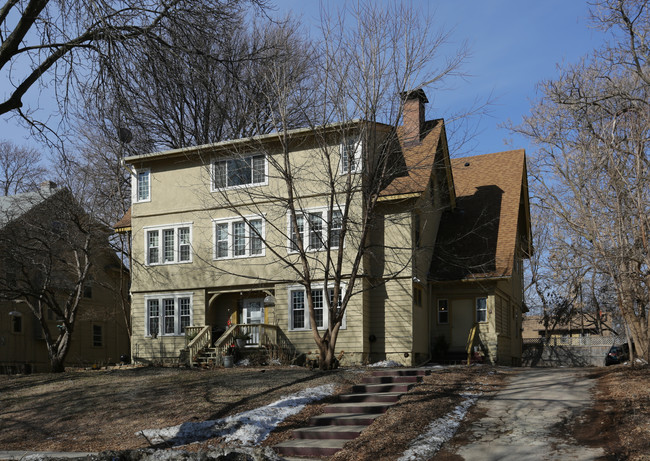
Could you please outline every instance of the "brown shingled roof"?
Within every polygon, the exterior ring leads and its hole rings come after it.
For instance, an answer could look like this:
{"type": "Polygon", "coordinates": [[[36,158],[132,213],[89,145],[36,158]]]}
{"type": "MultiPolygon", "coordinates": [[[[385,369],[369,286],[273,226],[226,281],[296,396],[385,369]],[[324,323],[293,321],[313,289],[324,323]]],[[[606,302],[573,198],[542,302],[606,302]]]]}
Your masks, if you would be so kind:
{"type": "Polygon", "coordinates": [[[130,230],[131,224],[131,208],[129,208],[121,219],[113,226],[117,233],[118,232],[124,232],[130,230]]]}
{"type": "Polygon", "coordinates": [[[419,194],[426,190],[430,179],[444,123],[442,119],[427,121],[424,128],[427,132],[422,140],[419,144],[406,146],[404,145],[402,133],[404,127],[398,127],[398,136],[404,159],[406,166],[406,175],[395,178],[389,184],[379,195],[383,197],[408,194],[419,194]]]}
{"type": "MultiPolygon", "coordinates": [[[[507,277],[512,275],[512,267],[516,248],[521,199],[527,203],[526,178],[525,153],[524,149],[456,159],[452,159],[452,170],[457,199],[457,208],[444,214],[442,218],[430,269],[429,279],[440,281],[491,277],[507,277]]],[[[523,225],[529,226],[527,213],[523,225]]]]}

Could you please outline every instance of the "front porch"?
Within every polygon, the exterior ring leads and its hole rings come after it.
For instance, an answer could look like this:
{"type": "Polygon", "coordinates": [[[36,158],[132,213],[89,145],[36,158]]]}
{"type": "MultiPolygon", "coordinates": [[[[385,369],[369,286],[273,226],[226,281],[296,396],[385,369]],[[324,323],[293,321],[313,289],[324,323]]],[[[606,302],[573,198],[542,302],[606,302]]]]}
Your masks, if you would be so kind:
{"type": "Polygon", "coordinates": [[[207,357],[208,361],[217,366],[224,365],[223,357],[232,354],[235,347],[241,351],[264,351],[270,360],[288,361],[294,358],[296,354],[296,349],[278,326],[261,323],[256,324],[235,324],[228,327],[225,332],[218,337],[213,337],[213,327],[209,325],[201,326],[191,326],[185,328],[185,349],[181,355],[187,365],[197,366],[201,357],[207,357]]]}

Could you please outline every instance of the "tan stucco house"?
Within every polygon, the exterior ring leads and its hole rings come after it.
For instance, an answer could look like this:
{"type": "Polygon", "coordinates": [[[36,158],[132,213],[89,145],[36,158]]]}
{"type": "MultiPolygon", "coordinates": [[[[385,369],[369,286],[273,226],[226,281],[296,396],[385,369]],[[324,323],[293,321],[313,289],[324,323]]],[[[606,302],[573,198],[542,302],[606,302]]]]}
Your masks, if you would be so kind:
{"type": "MultiPolygon", "coordinates": [[[[421,89],[404,95],[404,124],[398,128],[361,121],[285,132],[128,157],[124,161],[133,174],[133,208],[115,228],[132,234],[132,353],[134,361],[175,361],[203,335],[213,335],[204,345],[219,343],[218,335],[237,325],[255,325],[248,346],[270,341],[303,353],[316,351],[305,304],[305,288],[296,281],[290,262],[299,238],[305,245],[316,269],[324,254],[340,254],[345,268],[352,268],[351,256],[360,244],[366,245],[357,283],[352,293],[337,343],[337,355],[343,364],[390,359],[410,366],[430,360],[440,342],[447,342],[446,352],[465,351],[469,332],[477,324],[474,345],[483,347],[488,361],[517,364],[521,354],[521,318],[524,308],[521,279],[522,260],[531,253],[525,155],[523,150],[451,160],[443,119],[425,121],[426,94],[421,89]],[[366,168],[376,168],[377,152],[392,142],[387,162],[396,167],[373,197],[372,217],[364,214],[362,193],[344,206],[322,189],[324,152],[334,180],[355,180],[364,187],[366,168]],[[280,172],[288,158],[298,196],[291,198],[301,211],[296,221],[289,220],[286,181],[280,172]],[[366,218],[373,223],[363,243],[351,232],[342,243],[337,237],[345,219],[352,225],[366,218]],[[370,131],[375,134],[372,143],[360,134],[370,131]]],[[[329,291],[316,271],[311,287],[311,296],[320,304],[329,291]]],[[[327,327],[327,311],[318,310],[317,327],[327,327]]]]}
{"type": "MultiPolygon", "coordinates": [[[[67,189],[58,187],[54,183],[47,181],[42,184],[39,190],[8,196],[0,197],[0,247],[2,251],[0,273],[0,373],[25,372],[45,372],[51,370],[43,328],[20,294],[29,292],[24,286],[29,283],[47,284],[52,288],[43,292],[45,296],[54,296],[63,300],[67,294],[60,293],[56,287],[69,287],[75,274],[58,270],[56,265],[49,273],[41,273],[36,265],[30,266],[31,256],[26,250],[8,251],[5,245],[11,245],[16,237],[24,239],[40,239],[47,245],[56,243],[40,232],[47,229],[53,232],[64,232],[64,228],[78,224],[58,214],[62,202],[71,203],[75,200],[67,189]],[[19,267],[8,257],[10,253],[25,256],[19,267]],[[52,278],[49,283],[44,278],[52,278]]],[[[98,366],[120,362],[120,356],[129,356],[129,339],[126,322],[130,313],[124,310],[120,293],[126,293],[128,273],[109,245],[108,237],[110,229],[105,229],[96,236],[99,245],[93,247],[90,270],[85,282],[69,349],[65,362],[65,366],[98,366]]],[[[53,311],[45,308],[43,315],[51,336],[55,341],[64,323],[53,311]]],[[[75,255],[53,253],[56,259],[61,260],[75,255]]],[[[39,264],[44,260],[34,258],[39,264]]]]}

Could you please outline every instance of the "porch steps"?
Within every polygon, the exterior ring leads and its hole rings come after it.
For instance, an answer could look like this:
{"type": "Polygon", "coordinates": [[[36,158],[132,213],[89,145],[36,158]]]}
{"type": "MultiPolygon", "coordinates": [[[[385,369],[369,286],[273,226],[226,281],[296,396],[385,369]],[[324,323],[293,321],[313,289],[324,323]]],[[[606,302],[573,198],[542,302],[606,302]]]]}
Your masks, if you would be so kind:
{"type": "Polygon", "coordinates": [[[208,347],[201,350],[192,364],[200,367],[203,366],[215,365],[219,364],[216,348],[208,347]]]}
{"type": "Polygon", "coordinates": [[[339,402],[326,406],[323,414],[311,418],[308,427],[292,430],[293,439],[273,446],[282,456],[307,457],[323,457],[330,456],[340,450],[347,441],[355,438],[378,417],[385,412],[398,401],[401,396],[422,380],[424,376],[430,374],[430,370],[420,369],[392,369],[374,371],[371,376],[363,379],[363,384],[353,387],[353,393],[339,396],[339,402]]]}

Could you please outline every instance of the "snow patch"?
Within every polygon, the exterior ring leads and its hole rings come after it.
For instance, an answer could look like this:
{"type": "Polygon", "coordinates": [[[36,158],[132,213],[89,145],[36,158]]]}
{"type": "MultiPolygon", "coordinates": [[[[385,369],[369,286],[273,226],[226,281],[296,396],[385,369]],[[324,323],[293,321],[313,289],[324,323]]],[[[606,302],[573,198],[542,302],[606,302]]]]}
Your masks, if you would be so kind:
{"type": "Polygon", "coordinates": [[[165,443],[176,446],[217,437],[224,437],[226,442],[250,446],[256,445],[263,441],[278,424],[288,417],[298,413],[310,402],[319,400],[334,393],[336,387],[332,384],[302,390],[291,396],[286,396],[268,405],[221,419],[201,422],[190,422],[175,426],[159,429],[150,429],[139,431],[135,435],[141,435],[154,444],[165,443]]]}
{"type": "Polygon", "coordinates": [[[387,360],[383,360],[385,361],[382,361],[367,365],[370,367],[382,367],[386,368],[393,367],[400,367],[403,365],[395,361],[387,360]]]}
{"type": "Polygon", "coordinates": [[[424,433],[415,438],[411,443],[409,449],[405,451],[398,461],[417,461],[423,459],[428,459],[434,455],[440,448],[443,444],[452,438],[456,432],[461,422],[465,417],[469,408],[474,405],[481,393],[478,392],[467,391],[459,394],[465,398],[454,410],[443,417],[437,419],[428,425],[424,433]]]}

